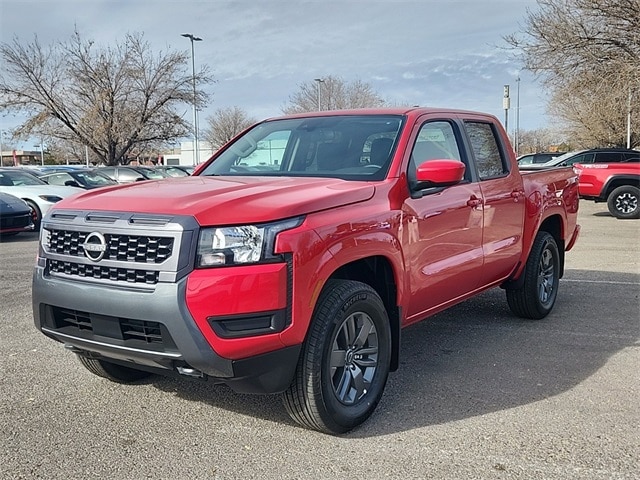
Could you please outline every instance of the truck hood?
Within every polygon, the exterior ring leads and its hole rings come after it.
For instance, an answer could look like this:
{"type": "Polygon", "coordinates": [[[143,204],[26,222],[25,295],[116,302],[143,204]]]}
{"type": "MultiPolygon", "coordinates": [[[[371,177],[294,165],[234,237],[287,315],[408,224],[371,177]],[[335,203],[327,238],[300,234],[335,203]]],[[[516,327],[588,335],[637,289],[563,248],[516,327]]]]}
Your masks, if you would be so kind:
{"type": "Polygon", "coordinates": [[[197,176],[154,181],[147,181],[92,190],[56,204],[55,209],[64,209],[102,211],[118,211],[172,215],[191,215],[202,225],[215,225],[268,222],[368,200],[374,195],[375,187],[368,183],[327,178],[289,177],[219,177],[197,176]]]}

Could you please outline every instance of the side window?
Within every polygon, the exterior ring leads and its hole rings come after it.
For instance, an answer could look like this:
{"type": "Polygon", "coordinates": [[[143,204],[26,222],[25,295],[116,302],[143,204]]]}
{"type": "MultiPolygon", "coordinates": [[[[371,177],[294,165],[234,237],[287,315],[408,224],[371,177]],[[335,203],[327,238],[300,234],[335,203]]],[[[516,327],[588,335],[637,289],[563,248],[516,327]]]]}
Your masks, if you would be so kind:
{"type": "Polygon", "coordinates": [[[409,170],[409,178],[415,178],[415,173],[418,166],[427,161],[437,159],[447,159],[462,160],[456,137],[452,126],[449,122],[443,121],[434,121],[426,123],[421,127],[412,150],[409,170]]]}
{"type": "Polygon", "coordinates": [[[594,156],[593,152],[588,154],[576,155],[561,164],[563,166],[570,166],[577,163],[584,164],[590,164],[594,162],[594,156]]]}
{"type": "Polygon", "coordinates": [[[502,156],[493,126],[489,123],[473,122],[465,122],[466,127],[475,159],[479,176],[481,180],[501,176],[508,173],[508,169],[505,161],[502,156]]]}
{"type": "Polygon", "coordinates": [[[240,158],[236,163],[237,166],[258,170],[278,170],[282,160],[291,132],[289,131],[277,131],[268,135],[256,144],[255,150],[244,158],[240,158]]]}
{"type": "Polygon", "coordinates": [[[622,152],[596,152],[595,163],[617,163],[622,161],[622,152]]]}
{"type": "Polygon", "coordinates": [[[118,181],[121,183],[125,183],[134,182],[140,179],[143,180],[145,179],[144,176],[136,172],[136,171],[124,168],[120,168],[118,171],[118,181]]]}

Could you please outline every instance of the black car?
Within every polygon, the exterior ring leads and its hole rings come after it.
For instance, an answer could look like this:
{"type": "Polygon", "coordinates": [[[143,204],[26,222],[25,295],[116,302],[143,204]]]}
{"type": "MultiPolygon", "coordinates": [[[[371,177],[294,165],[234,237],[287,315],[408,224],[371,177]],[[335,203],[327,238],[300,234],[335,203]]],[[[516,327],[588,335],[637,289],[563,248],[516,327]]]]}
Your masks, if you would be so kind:
{"type": "Polygon", "coordinates": [[[132,183],[137,181],[150,180],[156,180],[170,177],[162,171],[154,168],[141,166],[108,166],[106,167],[100,167],[98,171],[114,180],[118,183],[132,183]]]}
{"type": "Polygon", "coordinates": [[[32,232],[35,228],[33,215],[33,211],[25,201],[17,197],[7,193],[0,192],[0,235],[5,236],[10,236],[22,232],[32,232]]]}
{"type": "Polygon", "coordinates": [[[38,178],[51,185],[60,185],[77,187],[85,189],[92,189],[117,184],[117,182],[101,172],[96,170],[78,169],[74,170],[60,171],[42,175],[38,178]]]}

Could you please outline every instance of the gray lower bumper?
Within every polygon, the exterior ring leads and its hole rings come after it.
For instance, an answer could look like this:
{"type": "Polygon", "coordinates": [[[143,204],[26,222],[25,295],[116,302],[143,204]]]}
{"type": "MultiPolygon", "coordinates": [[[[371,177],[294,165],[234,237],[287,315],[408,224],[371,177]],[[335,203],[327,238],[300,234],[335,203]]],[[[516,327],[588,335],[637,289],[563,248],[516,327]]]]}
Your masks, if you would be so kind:
{"type": "Polygon", "coordinates": [[[259,356],[238,361],[223,358],[215,353],[200,332],[185,305],[186,278],[171,284],[160,283],[147,290],[102,285],[58,278],[44,278],[42,267],[37,266],[34,273],[32,289],[35,326],[46,335],[62,343],[75,352],[166,373],[173,373],[193,369],[214,380],[227,384],[238,391],[253,393],[272,393],[286,389],[294,373],[300,348],[296,346],[259,356]],[[128,340],[120,334],[122,322],[130,323],[143,329],[147,328],[145,322],[162,327],[163,343],[147,343],[143,340],[128,340]],[[66,317],[78,319],[72,327],[57,320],[62,311],[66,317]],[[86,322],[91,327],[82,328],[86,322]]]}

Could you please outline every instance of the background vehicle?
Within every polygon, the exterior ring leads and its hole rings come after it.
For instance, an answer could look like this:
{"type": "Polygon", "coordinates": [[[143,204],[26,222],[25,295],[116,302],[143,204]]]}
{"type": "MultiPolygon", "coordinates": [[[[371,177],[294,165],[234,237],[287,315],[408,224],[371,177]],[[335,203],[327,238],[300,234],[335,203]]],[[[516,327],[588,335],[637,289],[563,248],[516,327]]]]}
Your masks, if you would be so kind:
{"type": "Polygon", "coordinates": [[[343,433],[367,420],[381,398],[389,372],[400,366],[400,330],[488,288],[502,286],[513,314],[537,320],[551,313],[564,270],[564,252],[571,249],[579,234],[577,175],[569,168],[521,174],[501,122],[492,115],[447,109],[397,108],[299,114],[261,122],[221,149],[194,176],[92,190],[60,203],[45,219],[32,287],[35,325],[45,334],[65,344],[90,372],[121,383],[142,378],[152,372],[206,378],[245,393],[282,393],[285,407],[293,419],[306,427],[330,433],[343,433]]]}
{"type": "Polygon", "coordinates": [[[56,185],[76,187],[86,189],[90,189],[117,184],[117,182],[96,169],[92,170],[86,169],[78,169],[52,173],[47,173],[38,177],[43,181],[51,185],[56,185]]]}
{"type": "Polygon", "coordinates": [[[536,153],[532,153],[523,155],[518,157],[517,161],[519,166],[522,165],[540,164],[545,163],[549,161],[566,153],[567,152],[540,152],[536,153]]]}
{"type": "Polygon", "coordinates": [[[564,167],[571,166],[577,163],[583,164],[606,163],[640,162],[640,151],[630,149],[610,148],[604,148],[600,149],[594,149],[571,152],[555,158],[543,164],[537,165],[526,165],[521,168],[526,169],[542,169],[554,167],[564,167]]]}
{"type": "Polygon", "coordinates": [[[621,163],[583,165],[579,164],[574,165],[574,170],[579,174],[579,191],[581,198],[598,202],[606,202],[610,213],[618,219],[635,219],[640,218],[640,162],[619,162],[621,163]]]}
{"type": "Polygon", "coordinates": [[[185,166],[158,166],[154,168],[163,172],[172,177],[179,177],[188,176],[194,173],[195,167],[185,166]]]}
{"type": "Polygon", "coordinates": [[[33,221],[33,211],[25,201],[7,193],[0,192],[0,235],[5,236],[14,235],[21,232],[28,232],[33,231],[35,227],[33,221]]]}
{"type": "Polygon", "coordinates": [[[100,167],[98,171],[120,184],[137,182],[137,181],[162,179],[168,177],[168,175],[161,171],[154,168],[141,166],[108,166],[104,167],[100,167]]]}
{"type": "Polygon", "coordinates": [[[37,177],[20,169],[9,167],[7,168],[0,168],[0,192],[8,193],[24,200],[30,207],[33,211],[33,220],[36,230],[40,228],[40,224],[41,220],[51,206],[55,203],[78,192],[78,188],[63,186],[52,186],[42,181],[37,177]]]}

